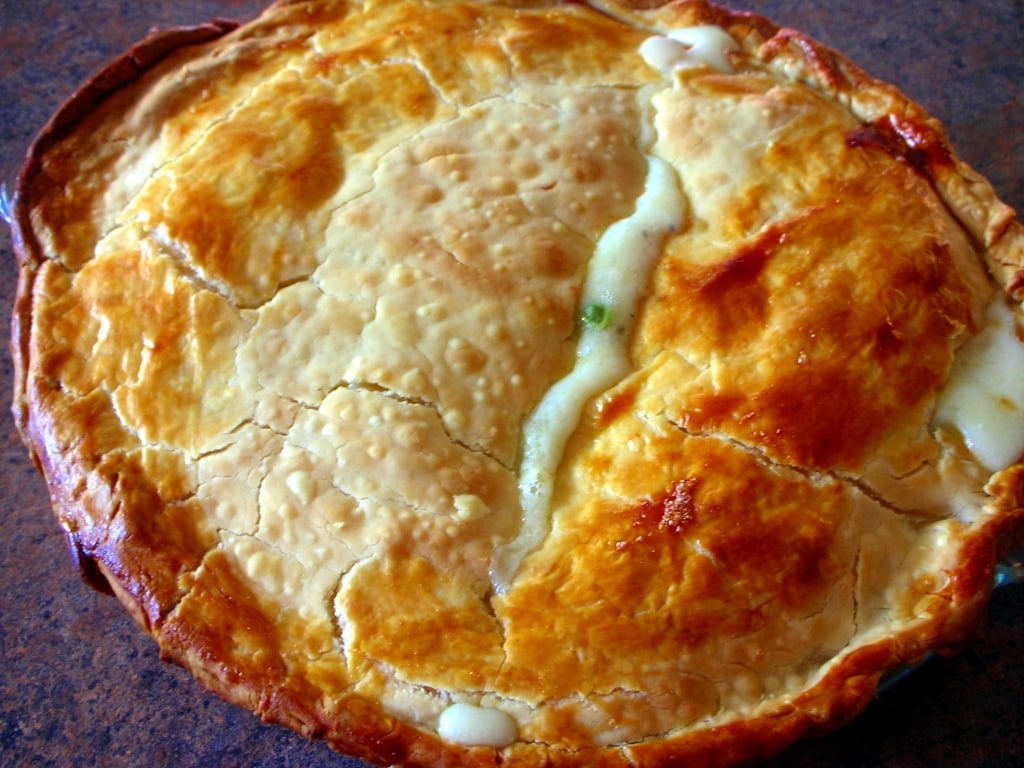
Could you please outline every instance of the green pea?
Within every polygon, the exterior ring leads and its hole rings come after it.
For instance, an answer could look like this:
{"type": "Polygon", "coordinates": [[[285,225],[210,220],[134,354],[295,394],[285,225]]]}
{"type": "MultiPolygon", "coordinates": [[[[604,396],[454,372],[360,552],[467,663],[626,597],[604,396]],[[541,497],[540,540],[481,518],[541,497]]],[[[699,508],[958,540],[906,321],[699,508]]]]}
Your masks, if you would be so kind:
{"type": "Polygon", "coordinates": [[[598,303],[588,304],[583,310],[581,318],[584,326],[596,330],[605,330],[611,325],[612,319],[612,311],[608,306],[598,303]]]}

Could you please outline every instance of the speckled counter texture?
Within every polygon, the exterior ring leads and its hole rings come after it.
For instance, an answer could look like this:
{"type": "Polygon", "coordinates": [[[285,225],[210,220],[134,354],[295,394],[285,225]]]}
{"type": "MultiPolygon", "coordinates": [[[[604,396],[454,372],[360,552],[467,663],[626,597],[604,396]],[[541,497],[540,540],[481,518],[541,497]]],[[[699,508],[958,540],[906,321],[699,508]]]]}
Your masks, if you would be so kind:
{"type": "MultiPolygon", "coordinates": [[[[261,724],[254,716],[212,697],[179,668],[160,662],[153,642],[137,630],[114,599],[94,594],[79,580],[49,509],[43,484],[28,460],[4,407],[0,429],[0,767],[46,766],[219,768],[233,766],[357,768],[363,766],[282,729],[261,724]]],[[[958,1],[916,0],[748,0],[745,6],[839,48],[880,78],[893,81],[945,122],[961,155],[992,180],[1004,200],[1024,212],[1024,4],[1019,0],[958,1]]],[[[1014,586],[997,591],[981,634],[957,658],[932,662],[873,703],[864,714],[839,733],[798,744],[770,763],[771,768],[836,768],[854,766],[1006,768],[1024,766],[1024,587],[1014,586]]],[[[0,0],[0,177],[10,185],[28,142],[60,101],[93,70],[155,26],[200,22],[219,16],[248,20],[265,4],[245,1],[91,2],[0,0]]],[[[0,287],[4,317],[8,317],[14,292],[15,269],[7,231],[0,232],[0,287]]],[[[9,402],[11,366],[6,356],[0,357],[4,400],[9,402]]]]}

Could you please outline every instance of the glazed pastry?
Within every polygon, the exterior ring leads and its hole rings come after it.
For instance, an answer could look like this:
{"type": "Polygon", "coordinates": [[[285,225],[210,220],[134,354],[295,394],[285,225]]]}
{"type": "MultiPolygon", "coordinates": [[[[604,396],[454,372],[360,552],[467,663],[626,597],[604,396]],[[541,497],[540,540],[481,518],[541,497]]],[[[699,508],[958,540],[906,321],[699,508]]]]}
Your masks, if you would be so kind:
{"type": "Polygon", "coordinates": [[[1024,436],[1024,347],[1020,340],[1024,235],[1012,212],[956,154],[937,122],[893,87],[873,80],[839,54],[761,17],[690,0],[646,10],[616,4],[370,0],[366,2],[278,2],[250,25],[215,24],[154,34],[80,90],[38,137],[19,180],[13,215],[21,277],[14,319],[15,415],[85,575],[115,594],[170,658],[223,697],[342,751],[383,765],[432,766],[724,766],[771,755],[810,730],[838,727],[864,707],[886,671],[956,647],[975,629],[991,589],[994,562],[1021,536],[1024,436]]]}

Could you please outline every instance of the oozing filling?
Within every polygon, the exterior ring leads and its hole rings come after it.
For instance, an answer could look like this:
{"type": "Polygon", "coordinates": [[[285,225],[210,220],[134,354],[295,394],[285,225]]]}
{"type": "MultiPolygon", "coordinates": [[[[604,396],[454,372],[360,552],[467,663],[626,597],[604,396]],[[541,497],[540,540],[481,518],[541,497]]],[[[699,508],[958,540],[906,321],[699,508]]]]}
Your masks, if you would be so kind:
{"type": "Polygon", "coordinates": [[[471,746],[490,746],[500,748],[514,742],[517,736],[517,730],[514,720],[506,713],[498,709],[482,707],[466,703],[457,703],[444,710],[439,719],[438,732],[441,737],[446,740],[471,746]]]}
{"type": "MultiPolygon", "coordinates": [[[[549,389],[524,425],[518,483],[523,519],[517,538],[497,551],[492,563],[492,581],[499,594],[505,591],[524,557],[541,542],[547,530],[555,475],[567,441],[577,425],[585,402],[620,381],[631,370],[625,349],[640,296],[667,235],[681,227],[685,203],[673,168],[651,156],[645,188],[632,214],[610,226],[599,241],[589,266],[580,306],[581,331],[573,370],[549,389]]],[[[732,37],[719,27],[701,26],[675,30],[664,36],[649,37],[641,46],[640,54],[651,67],[667,72],[679,67],[707,66],[724,73],[734,71],[727,53],[739,49],[732,37]]]]}
{"type": "Polygon", "coordinates": [[[956,429],[962,436],[966,446],[987,469],[994,471],[1002,469],[1024,454],[1024,346],[1019,339],[1017,327],[1009,307],[1000,299],[991,304],[985,327],[958,352],[949,381],[941,392],[935,418],[936,426],[956,429]]]}
{"type": "Polygon", "coordinates": [[[625,348],[641,294],[667,235],[681,227],[684,202],[673,168],[652,156],[644,189],[632,214],[610,226],[598,242],[588,270],[581,301],[581,330],[573,369],[548,390],[524,426],[518,483],[523,514],[521,528],[515,539],[497,551],[492,565],[492,580],[498,593],[504,592],[524,557],[541,542],[546,533],[555,476],[568,438],[575,429],[585,403],[626,376],[631,371],[625,348]]]}
{"type": "Polygon", "coordinates": [[[640,54],[649,65],[656,69],[666,72],[679,68],[692,67],[704,65],[723,73],[733,73],[733,67],[729,57],[730,52],[738,50],[737,42],[726,32],[717,26],[697,26],[670,31],[666,36],[653,36],[644,41],[640,48],[640,54]]]}

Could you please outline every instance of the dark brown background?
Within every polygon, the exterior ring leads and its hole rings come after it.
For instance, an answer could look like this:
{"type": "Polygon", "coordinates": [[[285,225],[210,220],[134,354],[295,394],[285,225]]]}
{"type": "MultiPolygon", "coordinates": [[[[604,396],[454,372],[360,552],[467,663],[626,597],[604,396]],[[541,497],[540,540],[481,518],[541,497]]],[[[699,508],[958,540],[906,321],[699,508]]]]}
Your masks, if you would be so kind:
{"type": "MultiPolygon", "coordinates": [[[[49,510],[44,488],[27,459],[6,412],[0,422],[0,766],[181,766],[349,767],[362,765],[259,720],[209,695],[180,670],[159,662],[154,644],[134,627],[114,599],[93,594],[79,581],[49,510]]],[[[945,122],[962,156],[992,180],[1003,199],[1024,212],[1024,4],[1019,0],[952,1],[924,0],[746,0],[745,6],[839,48],[877,76],[895,82],[945,122]]],[[[879,700],[846,729],[828,738],[803,742],[770,763],[775,768],[870,766],[991,768],[1024,764],[1024,586],[1000,589],[980,636],[958,658],[930,663],[879,700]]],[[[10,186],[31,137],[65,96],[93,70],[155,26],[201,22],[217,16],[248,19],[263,7],[263,2],[198,0],[182,2],[87,2],[0,0],[0,178],[10,186]]],[[[0,232],[0,309],[9,314],[15,277],[9,237],[0,232]]],[[[9,400],[11,370],[8,358],[0,356],[1,398],[9,400]]]]}

